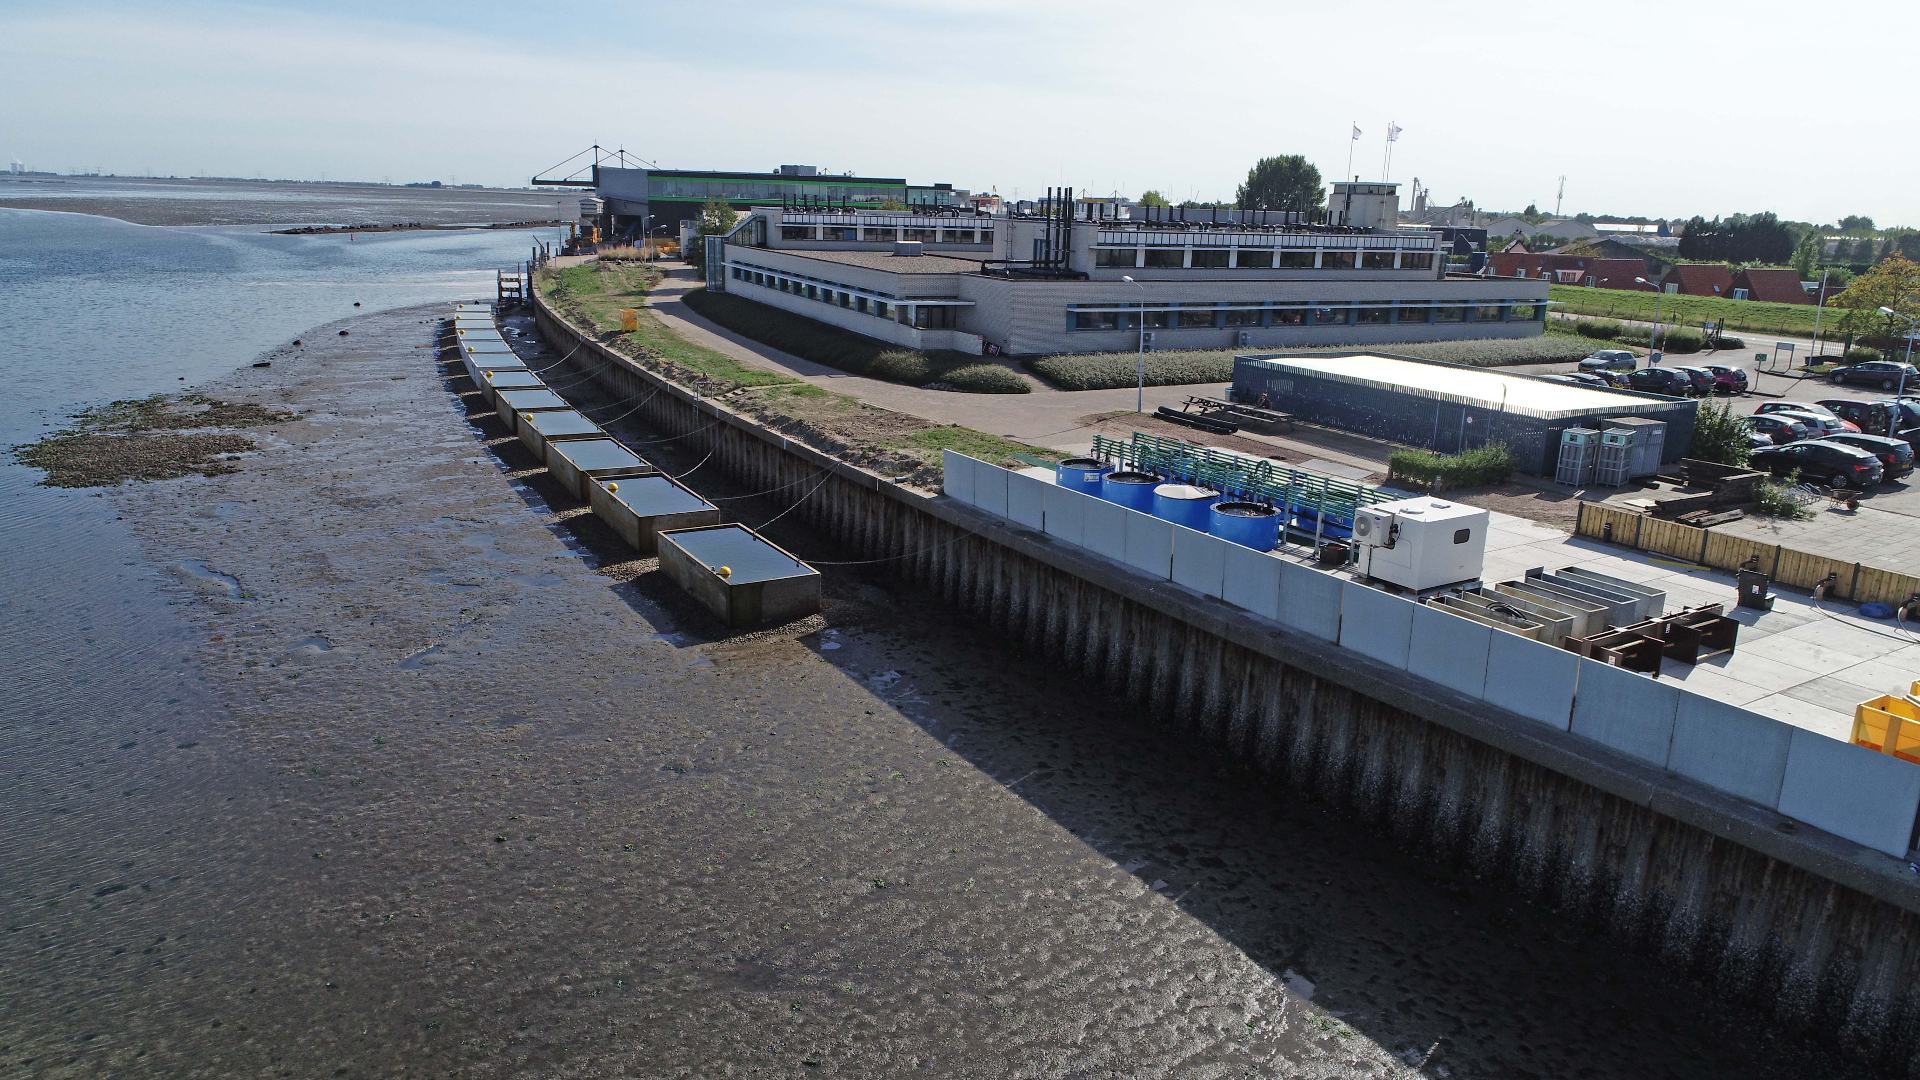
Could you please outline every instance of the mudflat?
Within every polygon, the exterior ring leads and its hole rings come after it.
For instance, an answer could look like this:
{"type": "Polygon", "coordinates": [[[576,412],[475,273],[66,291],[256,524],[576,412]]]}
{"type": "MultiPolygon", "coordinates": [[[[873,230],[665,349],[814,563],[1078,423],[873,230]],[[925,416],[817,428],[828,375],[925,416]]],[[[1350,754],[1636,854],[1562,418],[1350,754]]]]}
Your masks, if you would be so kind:
{"type": "MultiPolygon", "coordinates": [[[[111,489],[152,563],[186,568],[172,594],[196,641],[183,657],[209,694],[115,726],[7,738],[14,789],[61,793],[8,823],[0,1072],[23,1075],[884,1076],[1848,1076],[1853,1069],[1658,963],[1393,846],[1383,834],[1233,771],[1230,762],[862,567],[827,569],[822,617],[772,633],[726,638],[539,470],[436,344],[432,309],[366,315],[205,393],[298,415],[257,431],[233,472],[111,489]],[[130,745],[159,739],[178,757],[132,760],[130,745]]],[[[706,452],[623,422],[612,431],[671,472],[691,469],[706,452]]],[[[687,482],[755,526],[782,509],[701,470],[687,482]]],[[[770,534],[801,557],[836,557],[794,515],[770,534]]],[[[575,406],[610,417],[626,406],[582,386],[575,406]]]]}
{"type": "Polygon", "coordinates": [[[165,226],[247,225],[251,224],[391,226],[404,223],[432,226],[502,222],[539,222],[577,219],[579,192],[521,191],[477,188],[396,186],[381,184],[280,181],[84,176],[0,176],[0,207],[73,212],[111,217],[139,224],[165,226]]]}

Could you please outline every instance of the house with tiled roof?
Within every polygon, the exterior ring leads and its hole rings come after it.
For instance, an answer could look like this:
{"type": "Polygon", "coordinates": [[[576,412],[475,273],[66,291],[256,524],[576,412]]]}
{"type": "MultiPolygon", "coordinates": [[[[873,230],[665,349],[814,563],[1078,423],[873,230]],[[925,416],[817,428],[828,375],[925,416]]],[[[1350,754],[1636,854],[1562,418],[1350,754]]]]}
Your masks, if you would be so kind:
{"type": "Polygon", "coordinates": [[[1644,276],[1644,264],[1639,259],[1612,259],[1510,250],[1493,253],[1490,259],[1490,276],[1547,279],[1554,284],[1646,291],[1647,287],[1635,283],[1635,277],[1644,276]]]}
{"type": "Polygon", "coordinates": [[[1793,304],[1810,304],[1807,287],[1800,278],[1798,271],[1788,268],[1750,268],[1733,275],[1731,285],[1734,297],[1758,301],[1793,304]]]}
{"type": "Polygon", "coordinates": [[[1730,268],[1724,264],[1683,263],[1675,266],[1662,281],[1662,290],[1669,294],[1718,297],[1731,297],[1734,286],[1730,268]]]}

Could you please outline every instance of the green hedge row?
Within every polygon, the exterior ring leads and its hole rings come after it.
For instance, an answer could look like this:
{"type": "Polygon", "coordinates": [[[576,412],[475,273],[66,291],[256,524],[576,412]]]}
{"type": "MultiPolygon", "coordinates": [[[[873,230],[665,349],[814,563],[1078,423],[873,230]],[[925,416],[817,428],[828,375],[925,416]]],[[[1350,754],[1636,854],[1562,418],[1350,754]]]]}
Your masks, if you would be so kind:
{"type": "Polygon", "coordinates": [[[1402,480],[1436,492],[1448,489],[1478,486],[1503,482],[1516,468],[1515,455],[1503,444],[1495,443],[1451,455],[1442,455],[1419,449],[1395,450],[1389,456],[1389,480],[1402,480]]]}
{"type": "MultiPolygon", "coordinates": [[[[1474,366],[1495,366],[1576,361],[1588,355],[1591,350],[1575,338],[1544,336],[1519,339],[1479,339],[1455,341],[1310,348],[1283,350],[1290,355],[1369,351],[1474,366]]],[[[1134,352],[1053,355],[1027,360],[1025,367],[1065,390],[1112,389],[1136,385],[1138,354],[1134,352]]],[[[1146,354],[1145,385],[1157,386],[1231,382],[1234,356],[1262,354],[1258,349],[1153,352],[1146,354]]]]}
{"type": "Polygon", "coordinates": [[[982,362],[979,357],[948,350],[925,352],[900,347],[730,294],[709,292],[703,288],[687,292],[682,300],[694,311],[717,324],[753,340],[816,363],[868,377],[917,386],[934,384],[969,393],[1028,393],[1032,387],[1017,373],[1000,365],[982,362]]]}

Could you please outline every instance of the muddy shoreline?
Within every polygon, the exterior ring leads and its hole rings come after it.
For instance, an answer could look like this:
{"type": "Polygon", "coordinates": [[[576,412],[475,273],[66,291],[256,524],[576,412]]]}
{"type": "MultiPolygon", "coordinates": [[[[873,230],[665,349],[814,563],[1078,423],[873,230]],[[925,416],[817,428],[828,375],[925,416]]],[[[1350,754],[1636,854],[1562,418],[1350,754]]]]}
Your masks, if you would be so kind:
{"type": "MultiPolygon", "coordinates": [[[[15,823],[20,881],[4,897],[0,1073],[383,1076],[398,1069],[463,1076],[764,1075],[1646,1077],[1860,1075],[1825,1047],[1776,1035],[1753,1013],[1710,1005],[1700,985],[1259,783],[879,576],[851,568],[828,572],[823,622],[794,634],[725,639],[532,464],[435,345],[433,311],[413,308],[316,328],[306,349],[204,392],[301,414],[256,433],[261,446],[232,474],[124,486],[107,493],[171,585],[207,694],[156,708],[194,710],[159,736],[101,729],[36,745],[27,782],[88,759],[88,792],[64,812],[15,823]],[[182,760],[134,758],[159,738],[182,760]]],[[[686,481],[752,525],[782,509],[698,470],[686,481]]],[[[675,473],[700,461],[659,434],[620,422],[614,432],[675,473]]],[[[834,557],[788,517],[771,535],[803,556],[834,557]]],[[[581,381],[566,391],[602,417],[625,410],[581,381]]]]}

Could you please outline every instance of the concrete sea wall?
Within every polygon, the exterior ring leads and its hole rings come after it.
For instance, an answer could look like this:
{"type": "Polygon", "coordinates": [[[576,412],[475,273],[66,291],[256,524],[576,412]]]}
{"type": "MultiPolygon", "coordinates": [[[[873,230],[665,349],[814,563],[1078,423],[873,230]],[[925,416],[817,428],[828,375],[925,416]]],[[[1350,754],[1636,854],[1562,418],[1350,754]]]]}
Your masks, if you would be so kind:
{"type": "Polygon", "coordinates": [[[1856,1054],[1894,1075],[1920,1075],[1920,878],[1897,860],[1673,773],[1345,649],[1317,634],[1289,629],[1172,582],[1126,572],[1094,552],[952,499],[929,499],[824,455],[661,379],[574,330],[542,305],[536,317],[544,337],[611,393],[640,403],[635,414],[665,435],[679,435],[752,491],[791,485],[797,515],[853,559],[885,559],[875,567],[930,591],[991,629],[1058,663],[1061,671],[1148,711],[1158,721],[1206,740],[1244,774],[1339,805],[1404,846],[1504,883],[1516,892],[1646,948],[1659,961],[1769,1007],[1780,1021],[1832,1032],[1856,1054]]]}

